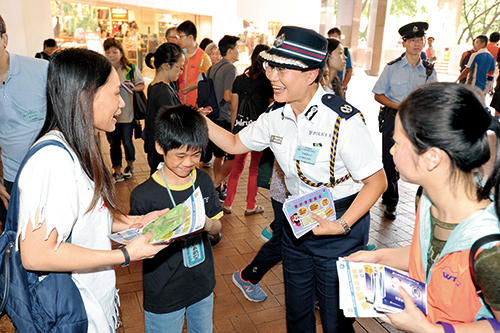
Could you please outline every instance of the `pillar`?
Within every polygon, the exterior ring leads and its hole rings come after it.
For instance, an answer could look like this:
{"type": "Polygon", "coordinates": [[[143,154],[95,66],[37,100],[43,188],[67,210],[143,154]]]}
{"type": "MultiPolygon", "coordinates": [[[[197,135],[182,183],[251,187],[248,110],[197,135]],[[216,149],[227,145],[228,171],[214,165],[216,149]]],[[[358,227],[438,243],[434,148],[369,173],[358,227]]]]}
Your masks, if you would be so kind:
{"type": "Polygon", "coordinates": [[[367,69],[367,74],[373,76],[378,76],[381,69],[381,63],[383,51],[383,42],[385,23],[390,4],[390,0],[372,0],[370,4],[370,22],[365,60],[365,65],[367,69]]]}

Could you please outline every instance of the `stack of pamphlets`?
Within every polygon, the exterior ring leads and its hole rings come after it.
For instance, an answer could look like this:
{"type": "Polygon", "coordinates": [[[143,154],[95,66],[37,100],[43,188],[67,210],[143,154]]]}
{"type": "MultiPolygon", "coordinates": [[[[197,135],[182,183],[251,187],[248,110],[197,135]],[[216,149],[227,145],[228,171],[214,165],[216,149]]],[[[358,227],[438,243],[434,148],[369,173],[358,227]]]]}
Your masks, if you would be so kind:
{"type": "Polygon", "coordinates": [[[404,302],[398,290],[399,286],[403,287],[412,298],[416,306],[425,314],[427,314],[427,305],[426,286],[425,284],[410,277],[404,272],[382,265],[359,262],[349,262],[340,257],[337,263],[337,267],[339,279],[339,286],[340,308],[343,310],[346,317],[380,317],[385,316],[384,313],[398,313],[404,310],[404,302]]]}
{"type": "Polygon", "coordinates": [[[127,244],[144,233],[153,232],[153,237],[149,242],[153,244],[163,243],[173,239],[186,236],[196,232],[204,228],[205,222],[205,209],[203,197],[199,186],[188,199],[157,219],[150,222],[145,226],[141,228],[134,228],[115,233],[107,236],[114,241],[123,244],[127,244]],[[157,220],[160,222],[155,224],[157,220]]]}
{"type": "Polygon", "coordinates": [[[289,223],[296,238],[299,238],[315,227],[320,224],[310,216],[311,212],[325,219],[336,221],[336,215],[333,198],[328,187],[322,186],[315,190],[305,195],[297,196],[290,196],[285,202],[283,206],[283,211],[289,223]]]}

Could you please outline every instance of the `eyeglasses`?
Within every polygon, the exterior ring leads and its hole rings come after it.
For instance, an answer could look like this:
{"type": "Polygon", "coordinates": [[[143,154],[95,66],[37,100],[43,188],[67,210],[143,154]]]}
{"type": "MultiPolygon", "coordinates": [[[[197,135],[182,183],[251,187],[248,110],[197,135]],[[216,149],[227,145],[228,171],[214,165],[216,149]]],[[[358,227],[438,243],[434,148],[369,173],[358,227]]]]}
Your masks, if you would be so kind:
{"type": "Polygon", "coordinates": [[[178,38],[180,39],[184,37],[187,37],[187,35],[179,35],[178,38]]]}
{"type": "Polygon", "coordinates": [[[184,69],[180,67],[175,64],[171,64],[182,72],[183,70],[184,69]]]}
{"type": "Polygon", "coordinates": [[[266,74],[270,74],[274,69],[274,72],[280,77],[282,77],[287,73],[288,69],[289,68],[284,67],[280,67],[274,66],[270,64],[267,62],[263,62],[262,66],[266,73],[266,74]]]}

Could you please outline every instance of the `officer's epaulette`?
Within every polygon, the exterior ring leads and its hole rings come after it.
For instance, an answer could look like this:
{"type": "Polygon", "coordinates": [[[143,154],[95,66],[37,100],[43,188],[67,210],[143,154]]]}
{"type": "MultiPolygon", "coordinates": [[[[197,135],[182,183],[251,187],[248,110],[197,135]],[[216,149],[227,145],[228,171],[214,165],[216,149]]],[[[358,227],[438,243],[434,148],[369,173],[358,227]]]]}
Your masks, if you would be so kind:
{"type": "Polygon", "coordinates": [[[274,101],[273,103],[269,105],[265,112],[270,112],[280,108],[284,107],[286,103],[284,102],[280,102],[274,101]]]}
{"type": "Polygon", "coordinates": [[[422,60],[422,63],[426,70],[426,73],[427,79],[431,76],[434,70],[434,64],[426,60],[422,60]]]}
{"type": "Polygon", "coordinates": [[[404,56],[402,54],[401,56],[393,60],[386,64],[388,65],[392,65],[402,60],[404,56]]]}
{"type": "Polygon", "coordinates": [[[333,94],[325,94],[322,98],[322,103],[327,106],[338,114],[341,118],[348,119],[356,114],[360,112],[359,110],[347,102],[343,99],[333,94]]]}

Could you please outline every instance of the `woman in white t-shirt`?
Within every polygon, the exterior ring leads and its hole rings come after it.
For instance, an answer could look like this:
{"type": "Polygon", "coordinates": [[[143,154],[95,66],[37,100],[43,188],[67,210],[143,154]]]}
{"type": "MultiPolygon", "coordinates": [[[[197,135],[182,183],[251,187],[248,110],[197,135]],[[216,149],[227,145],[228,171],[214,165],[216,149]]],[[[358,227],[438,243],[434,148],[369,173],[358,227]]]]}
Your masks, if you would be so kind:
{"type": "Polygon", "coordinates": [[[69,151],[56,146],[44,147],[30,158],[19,176],[20,202],[18,224],[19,244],[23,266],[29,271],[54,272],[72,272],[72,277],[82,296],[89,323],[88,332],[115,332],[117,325],[117,295],[113,265],[119,264],[128,265],[131,260],[139,260],[152,257],[166,246],[156,246],[149,244],[150,235],[142,235],[121,249],[112,250],[110,241],[107,236],[111,233],[130,228],[134,224],[139,227],[166,212],[158,211],[144,216],[127,216],[121,210],[113,183],[113,179],[103,160],[96,131],[101,130],[109,132],[115,129],[116,119],[125,103],[120,96],[120,80],[116,71],[105,57],[95,52],[82,49],[68,49],[54,55],[48,69],[47,99],[48,105],[47,117],[38,142],[51,139],[62,142],[69,151]],[[65,242],[71,234],[71,243],[65,242]]]}

